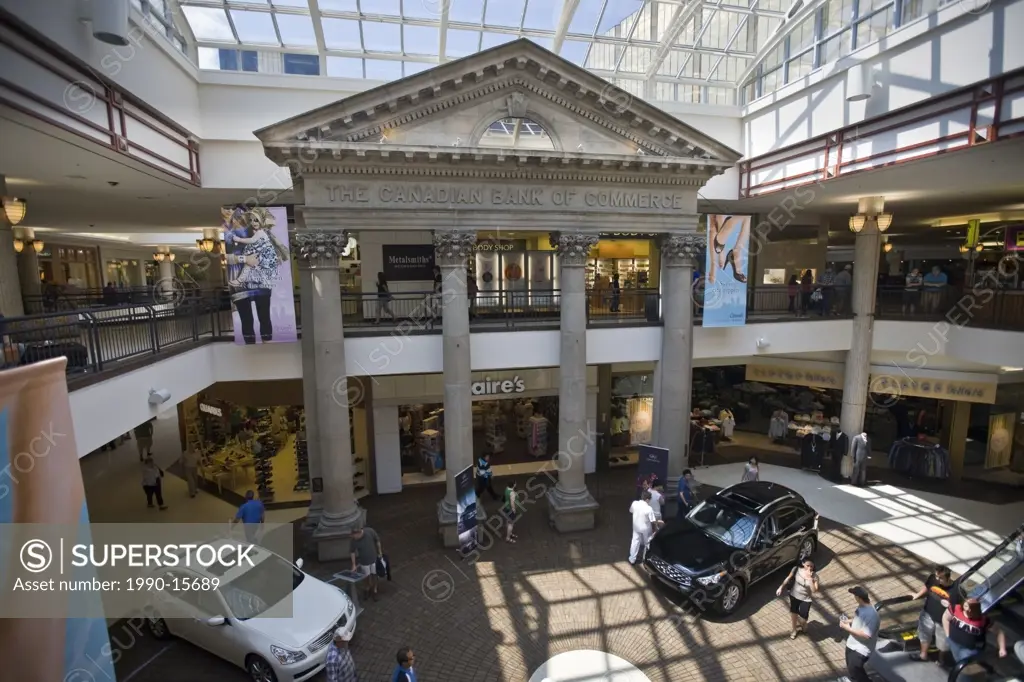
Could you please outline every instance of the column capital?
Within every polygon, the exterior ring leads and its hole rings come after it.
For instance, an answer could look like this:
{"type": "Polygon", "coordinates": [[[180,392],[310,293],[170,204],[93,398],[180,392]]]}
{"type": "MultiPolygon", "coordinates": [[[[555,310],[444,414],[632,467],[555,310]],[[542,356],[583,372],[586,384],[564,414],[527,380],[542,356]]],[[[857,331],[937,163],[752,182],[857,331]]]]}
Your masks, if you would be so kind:
{"type": "Polygon", "coordinates": [[[591,251],[599,240],[598,235],[585,233],[574,232],[572,233],[553,233],[550,237],[550,244],[556,249],[560,265],[564,267],[583,267],[588,259],[591,251]]]}
{"type": "Polygon", "coordinates": [[[661,252],[663,265],[667,267],[699,267],[698,260],[702,252],[706,247],[706,235],[698,233],[692,234],[675,234],[663,236],[659,244],[661,252]]]}
{"type": "Polygon", "coordinates": [[[340,258],[348,243],[348,233],[343,230],[334,231],[318,230],[301,230],[295,232],[291,239],[290,245],[293,256],[297,259],[300,266],[312,269],[328,267],[337,267],[340,258]]]}
{"type": "Polygon", "coordinates": [[[435,257],[438,267],[465,267],[468,258],[473,254],[476,243],[476,236],[475,232],[455,230],[446,230],[433,232],[433,242],[435,249],[435,257]]]}

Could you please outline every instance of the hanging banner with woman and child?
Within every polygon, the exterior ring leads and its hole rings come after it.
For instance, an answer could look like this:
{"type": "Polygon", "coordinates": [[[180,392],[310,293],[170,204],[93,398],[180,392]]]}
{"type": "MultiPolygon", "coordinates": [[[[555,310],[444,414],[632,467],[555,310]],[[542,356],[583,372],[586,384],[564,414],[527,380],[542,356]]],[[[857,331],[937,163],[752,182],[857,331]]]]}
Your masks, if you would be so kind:
{"type": "Polygon", "coordinates": [[[252,345],[257,343],[292,342],[298,340],[290,259],[287,215],[284,207],[238,207],[222,209],[224,250],[227,269],[227,281],[233,312],[234,339],[237,344],[252,345]]]}
{"type": "Polygon", "coordinates": [[[746,321],[748,267],[751,217],[735,215],[707,215],[708,225],[704,288],[703,293],[703,327],[726,327],[743,326],[746,321]]]}

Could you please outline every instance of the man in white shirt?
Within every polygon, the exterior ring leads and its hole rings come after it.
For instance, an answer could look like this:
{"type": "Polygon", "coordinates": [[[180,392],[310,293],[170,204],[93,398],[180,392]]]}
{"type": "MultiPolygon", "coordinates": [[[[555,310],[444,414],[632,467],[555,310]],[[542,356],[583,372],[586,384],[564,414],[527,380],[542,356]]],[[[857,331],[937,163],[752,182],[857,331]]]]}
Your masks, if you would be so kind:
{"type": "Polygon", "coordinates": [[[630,508],[630,512],[632,516],[632,538],[630,550],[629,561],[633,566],[637,563],[639,554],[643,548],[644,552],[656,528],[660,527],[663,523],[658,521],[650,504],[651,496],[651,490],[646,490],[641,494],[641,499],[633,502],[630,508]]]}
{"type": "Polygon", "coordinates": [[[662,511],[664,500],[663,485],[659,478],[651,481],[650,488],[651,496],[650,505],[655,515],[655,519],[659,522],[663,520],[662,511]]]}

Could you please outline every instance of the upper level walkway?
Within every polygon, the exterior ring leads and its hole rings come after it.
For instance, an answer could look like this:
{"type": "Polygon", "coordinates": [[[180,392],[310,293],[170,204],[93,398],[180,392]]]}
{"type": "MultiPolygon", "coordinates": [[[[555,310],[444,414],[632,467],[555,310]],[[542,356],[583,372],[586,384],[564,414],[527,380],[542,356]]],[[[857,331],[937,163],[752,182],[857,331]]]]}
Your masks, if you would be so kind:
{"type": "MultiPolygon", "coordinates": [[[[224,291],[212,290],[164,297],[141,290],[120,293],[129,303],[104,307],[101,292],[86,292],[46,304],[59,310],[0,321],[5,368],[58,356],[67,356],[69,389],[74,390],[209,343],[233,340],[233,316],[224,291]]],[[[965,290],[953,288],[932,296],[925,294],[916,306],[907,305],[902,289],[882,288],[877,292],[876,319],[930,322],[942,337],[952,327],[1024,331],[1024,291],[975,288],[965,290]]],[[[375,294],[342,292],[342,303],[346,338],[431,335],[440,334],[442,324],[437,297],[429,292],[396,293],[384,310],[375,294]]],[[[471,329],[474,333],[554,330],[559,328],[559,291],[479,293],[471,306],[471,329]]],[[[660,296],[658,290],[625,290],[616,298],[608,292],[591,292],[588,296],[588,326],[592,329],[650,328],[661,325],[660,296]]],[[[748,296],[748,323],[794,323],[849,318],[848,303],[842,296],[831,296],[829,312],[813,301],[811,310],[801,312],[799,297],[790,298],[786,287],[762,286],[748,296]]],[[[694,296],[695,325],[702,323],[702,297],[699,291],[694,296]]],[[[302,310],[296,295],[296,316],[302,310]]],[[[30,308],[42,303],[30,301],[30,308]]]]}

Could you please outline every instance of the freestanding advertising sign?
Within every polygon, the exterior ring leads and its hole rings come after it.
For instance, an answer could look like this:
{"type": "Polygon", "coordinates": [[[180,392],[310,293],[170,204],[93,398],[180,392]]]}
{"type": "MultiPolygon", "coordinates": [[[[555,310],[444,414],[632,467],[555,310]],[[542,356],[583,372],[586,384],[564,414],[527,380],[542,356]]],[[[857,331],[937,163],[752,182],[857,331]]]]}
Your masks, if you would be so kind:
{"type": "Polygon", "coordinates": [[[636,496],[639,497],[645,483],[650,484],[653,480],[658,479],[664,483],[668,475],[668,467],[669,449],[646,445],[640,445],[637,471],[636,490],[636,496]]]}
{"type": "Polygon", "coordinates": [[[751,217],[734,215],[708,215],[708,225],[702,326],[707,327],[723,327],[744,326],[746,319],[749,243],[751,217]]]}
{"type": "Polygon", "coordinates": [[[234,338],[236,343],[250,345],[258,343],[294,342],[298,339],[294,302],[294,293],[290,263],[287,213],[284,207],[237,208],[223,210],[223,233],[228,285],[233,310],[234,338]]]}
{"type": "Polygon", "coordinates": [[[458,473],[456,478],[457,511],[458,519],[457,524],[460,552],[466,554],[472,551],[477,545],[477,500],[474,482],[473,467],[469,466],[458,473]]]}
{"type": "MultiPolygon", "coordinates": [[[[83,544],[91,544],[91,533],[65,378],[66,359],[60,358],[0,372],[0,470],[4,475],[0,481],[0,523],[10,529],[0,544],[0,573],[6,591],[13,576],[40,577],[26,561],[26,547],[42,544],[36,535],[43,526],[72,526],[83,544]]],[[[73,617],[75,613],[94,612],[102,609],[102,593],[95,591],[71,591],[65,601],[67,618],[37,617],[28,612],[17,618],[0,618],[0,660],[4,661],[4,679],[43,682],[115,680],[106,618],[73,617]]],[[[95,579],[95,569],[87,566],[70,569],[67,577],[77,581],[95,579]]]]}

